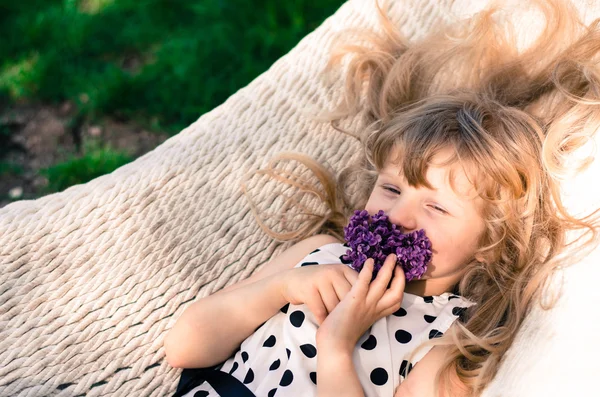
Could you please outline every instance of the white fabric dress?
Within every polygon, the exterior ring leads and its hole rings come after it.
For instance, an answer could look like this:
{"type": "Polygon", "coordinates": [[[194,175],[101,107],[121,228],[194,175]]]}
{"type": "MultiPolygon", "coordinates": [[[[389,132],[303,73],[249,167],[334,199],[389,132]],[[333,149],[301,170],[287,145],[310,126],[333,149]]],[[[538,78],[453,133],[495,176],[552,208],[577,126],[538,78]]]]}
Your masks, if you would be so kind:
{"type": "MultiPolygon", "coordinates": [[[[314,317],[306,305],[296,305],[288,304],[261,326],[241,344],[240,349],[222,365],[221,371],[229,373],[242,382],[257,396],[316,396],[317,368],[316,332],[318,327],[314,317]]],[[[422,342],[443,334],[465,309],[473,303],[462,297],[449,293],[438,296],[422,297],[405,292],[401,308],[395,313],[379,320],[359,339],[353,354],[354,363],[366,397],[391,397],[396,387],[430,348],[421,349],[410,364],[407,360],[409,354],[422,342]]],[[[306,256],[296,267],[331,263],[343,263],[341,257],[349,248],[341,243],[331,243],[323,246],[306,256]]],[[[185,395],[190,397],[219,396],[206,381],[185,395]]]]}

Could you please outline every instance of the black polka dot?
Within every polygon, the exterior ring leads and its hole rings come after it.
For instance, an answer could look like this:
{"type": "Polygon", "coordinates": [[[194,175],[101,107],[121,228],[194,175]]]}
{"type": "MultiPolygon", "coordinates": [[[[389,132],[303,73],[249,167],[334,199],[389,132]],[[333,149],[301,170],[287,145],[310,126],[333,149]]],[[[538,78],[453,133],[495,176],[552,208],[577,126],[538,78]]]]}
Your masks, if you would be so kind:
{"type": "Polygon", "coordinates": [[[387,371],[383,368],[376,368],[371,372],[370,377],[372,383],[378,386],[381,386],[387,383],[389,377],[387,371]]]}
{"type": "Polygon", "coordinates": [[[297,310],[299,311],[294,311],[290,316],[290,321],[292,325],[298,328],[302,326],[304,319],[305,321],[305,316],[304,312],[297,310]]]}
{"type": "Polygon", "coordinates": [[[276,343],[276,337],[273,335],[272,335],[263,343],[263,347],[273,347],[276,343]]]}
{"type": "Polygon", "coordinates": [[[448,300],[457,299],[459,298],[459,296],[453,295],[451,295],[448,299],[448,300]]]}
{"type": "Polygon", "coordinates": [[[370,335],[368,339],[361,345],[361,349],[362,348],[366,350],[374,350],[377,345],[377,340],[375,336],[374,335],[370,335]]]}
{"type": "Polygon", "coordinates": [[[288,359],[289,359],[291,355],[291,351],[287,348],[286,347],[286,351],[288,359]]]}
{"type": "Polygon", "coordinates": [[[320,263],[316,262],[305,262],[301,264],[301,267],[306,266],[314,265],[318,265],[320,263]]]}
{"type": "Polygon", "coordinates": [[[454,307],[452,310],[452,314],[456,316],[460,316],[468,309],[465,307],[454,307]]]}
{"type": "Polygon", "coordinates": [[[399,375],[402,376],[406,378],[412,369],[413,367],[413,365],[406,360],[403,360],[400,367],[399,375]]]}
{"type": "Polygon", "coordinates": [[[437,338],[442,336],[444,334],[438,330],[434,329],[432,329],[429,333],[429,339],[437,338]]]}
{"type": "Polygon", "coordinates": [[[403,308],[400,308],[400,309],[392,314],[397,317],[402,317],[407,315],[407,311],[403,308]]]}
{"type": "Polygon", "coordinates": [[[252,370],[253,369],[249,369],[243,381],[244,384],[248,384],[252,382],[254,379],[254,374],[252,370]]]}
{"type": "Polygon", "coordinates": [[[281,312],[286,313],[287,313],[288,309],[290,304],[289,303],[287,304],[280,309],[281,312]]]}
{"type": "Polygon", "coordinates": [[[269,369],[271,371],[278,369],[280,367],[281,361],[278,359],[272,363],[269,369]]]}
{"type": "Polygon", "coordinates": [[[229,372],[229,374],[232,374],[238,367],[238,363],[236,362],[235,361],[232,367],[229,372]]]}
{"type": "Polygon", "coordinates": [[[412,336],[408,331],[402,330],[398,330],[397,332],[396,330],[395,336],[396,340],[400,343],[405,344],[411,341],[412,340],[412,336]]]}
{"type": "Polygon", "coordinates": [[[321,251],[320,250],[320,249],[316,248],[318,249],[316,249],[309,254],[313,254],[321,251]]]}
{"type": "Polygon", "coordinates": [[[339,261],[340,259],[341,263],[346,264],[351,264],[352,262],[352,260],[348,259],[346,259],[346,254],[339,256],[339,261]]]}
{"type": "Polygon", "coordinates": [[[209,392],[207,391],[197,391],[194,395],[194,397],[205,397],[209,395],[209,392]]]}
{"type": "Polygon", "coordinates": [[[301,351],[309,358],[313,358],[317,355],[317,351],[315,347],[311,344],[305,344],[300,346],[301,351]]]}
{"type": "Polygon", "coordinates": [[[310,372],[309,376],[312,382],[316,385],[317,383],[317,373],[315,372],[310,372]]]}
{"type": "Polygon", "coordinates": [[[433,301],[433,296],[424,296],[423,299],[425,303],[432,303],[433,301]]]}
{"type": "Polygon", "coordinates": [[[241,355],[243,362],[247,362],[247,361],[249,357],[248,353],[244,351],[244,352],[241,353],[241,355]]]}
{"type": "Polygon", "coordinates": [[[424,318],[427,323],[431,323],[438,317],[428,315],[424,315],[424,318]]]}
{"type": "Polygon", "coordinates": [[[271,390],[268,393],[268,397],[273,397],[275,394],[277,390],[276,388],[271,390]]]}
{"type": "Polygon", "coordinates": [[[293,379],[293,374],[290,370],[286,370],[283,375],[279,384],[281,386],[288,386],[292,383],[293,379]]]}
{"type": "Polygon", "coordinates": [[[345,243],[341,244],[345,247],[350,248],[350,247],[347,242],[343,242],[345,243]]]}

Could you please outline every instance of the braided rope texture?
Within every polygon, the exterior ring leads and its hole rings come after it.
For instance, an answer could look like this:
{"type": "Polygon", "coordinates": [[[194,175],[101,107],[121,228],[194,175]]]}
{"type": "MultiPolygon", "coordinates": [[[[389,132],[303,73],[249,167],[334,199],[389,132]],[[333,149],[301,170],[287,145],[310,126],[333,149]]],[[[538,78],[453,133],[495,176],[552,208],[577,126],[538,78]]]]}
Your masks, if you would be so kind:
{"type": "MultiPolygon", "coordinates": [[[[151,152],[103,177],[36,200],[15,202],[0,210],[0,396],[161,396],[173,394],[181,370],[170,368],[164,359],[163,338],[189,303],[245,278],[289,245],[270,240],[259,228],[239,187],[245,175],[265,165],[269,158],[282,151],[303,152],[337,171],[360,155],[357,141],[307,117],[309,110],[330,108],[340,100],[340,78],[326,84],[317,78],[325,64],[334,33],[348,27],[376,28],[376,13],[370,0],[350,0],[271,68],[219,106],[151,152]]],[[[410,38],[418,38],[438,23],[482,8],[478,0],[399,0],[390,8],[395,20],[410,38]]],[[[488,391],[489,396],[503,395],[502,390],[539,379],[520,380],[522,368],[513,366],[516,360],[531,364],[537,358],[514,352],[488,391]]],[[[255,200],[277,213],[283,188],[272,181],[251,178],[247,186],[255,200]]],[[[549,340],[526,327],[518,343],[544,348],[549,340]]],[[[551,317],[537,311],[532,321],[551,317]]],[[[359,115],[345,126],[357,126],[359,115]]]]}

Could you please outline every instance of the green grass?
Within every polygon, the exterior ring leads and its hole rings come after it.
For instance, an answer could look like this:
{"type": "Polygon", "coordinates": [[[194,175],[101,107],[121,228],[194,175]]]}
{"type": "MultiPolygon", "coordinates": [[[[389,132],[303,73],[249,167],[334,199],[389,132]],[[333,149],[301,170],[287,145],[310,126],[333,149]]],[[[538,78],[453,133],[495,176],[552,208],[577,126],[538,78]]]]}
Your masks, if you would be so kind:
{"type": "MultiPolygon", "coordinates": [[[[337,10],[344,0],[30,0],[10,1],[0,0],[0,109],[16,102],[51,104],[60,104],[69,99],[75,104],[78,113],[72,118],[93,123],[108,117],[137,124],[147,129],[175,134],[221,103],[264,71],[337,10]]],[[[45,193],[61,191],[72,185],[86,182],[133,160],[131,156],[106,147],[87,145],[82,155],[39,171],[49,182],[45,193]]],[[[7,162],[0,162],[0,175],[19,174],[24,170],[7,162]]],[[[9,141],[6,130],[0,140],[9,141]]]]}
{"type": "Polygon", "coordinates": [[[264,71],[339,8],[343,0],[100,0],[21,0],[0,1],[0,104],[21,100],[56,104],[71,99],[88,120],[109,116],[135,121],[145,127],[174,134],[194,121],[201,115],[225,101],[228,97],[264,71]]]}
{"type": "Polygon", "coordinates": [[[20,175],[24,173],[23,167],[17,164],[9,163],[11,162],[0,161],[0,176],[7,175],[20,175]]]}
{"type": "Polygon", "coordinates": [[[128,153],[113,150],[110,146],[103,145],[93,142],[87,142],[84,146],[84,154],[81,156],[72,156],[68,160],[50,167],[46,168],[40,170],[40,174],[46,177],[48,182],[44,193],[60,192],[69,187],[78,184],[88,182],[95,178],[112,172],[121,166],[134,160],[128,153]]]}

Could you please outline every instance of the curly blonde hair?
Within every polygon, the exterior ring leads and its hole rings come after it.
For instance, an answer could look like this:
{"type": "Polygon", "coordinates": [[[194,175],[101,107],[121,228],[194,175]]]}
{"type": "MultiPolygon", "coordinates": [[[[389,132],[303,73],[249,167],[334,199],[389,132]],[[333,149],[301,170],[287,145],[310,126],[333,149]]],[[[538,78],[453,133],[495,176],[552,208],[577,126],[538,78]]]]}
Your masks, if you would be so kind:
{"type": "Polygon", "coordinates": [[[530,1],[542,12],[546,21],[542,34],[524,50],[517,49],[514,27],[498,6],[488,7],[465,23],[444,27],[413,44],[408,42],[377,3],[382,33],[366,31],[341,32],[325,72],[335,70],[346,56],[350,56],[346,71],[343,102],[324,116],[334,128],[360,139],[365,150],[362,160],[344,170],[335,178],[323,167],[299,155],[286,157],[304,162],[317,176],[326,193],[323,197],[329,208],[327,214],[311,218],[299,232],[286,238],[302,238],[324,229],[339,237],[348,217],[354,209],[364,208],[377,176],[394,149],[401,149],[398,163],[408,184],[431,187],[424,177],[433,155],[449,147],[455,155],[451,160],[478,170],[471,181],[487,204],[483,214],[486,225],[480,244],[455,292],[475,302],[443,337],[430,340],[427,345],[449,346],[449,353],[435,381],[450,396],[456,376],[467,387],[471,395],[479,395],[493,378],[525,317],[535,301],[539,300],[556,270],[578,259],[565,237],[567,230],[583,230],[576,249],[598,245],[598,210],[580,219],[569,214],[562,203],[559,186],[573,168],[567,162],[571,153],[588,141],[600,126],[600,19],[584,26],[573,7],[567,1],[530,1]],[[362,113],[365,128],[359,132],[340,129],[339,120],[362,113]]]}

